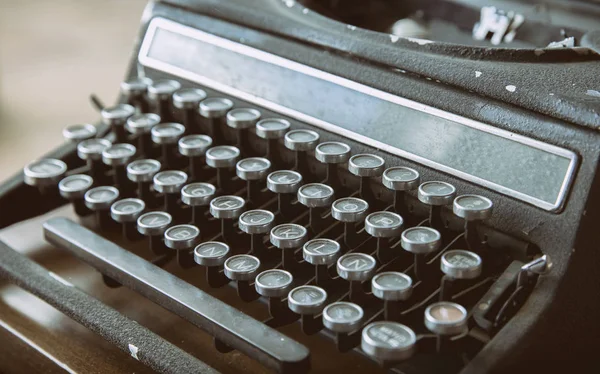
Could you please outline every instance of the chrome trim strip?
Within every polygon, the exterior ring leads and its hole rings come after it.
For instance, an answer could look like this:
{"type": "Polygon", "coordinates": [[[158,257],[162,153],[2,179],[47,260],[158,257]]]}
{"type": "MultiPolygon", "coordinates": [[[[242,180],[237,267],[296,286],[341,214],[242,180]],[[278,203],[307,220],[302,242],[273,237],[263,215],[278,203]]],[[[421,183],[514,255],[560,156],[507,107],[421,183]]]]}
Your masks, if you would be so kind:
{"type": "Polygon", "coordinates": [[[153,18],[150,23],[139,51],[138,60],[142,65],[165,72],[207,86],[224,93],[269,109],[340,135],[350,138],[382,150],[475,183],[549,211],[557,212],[563,207],[568,190],[574,178],[578,157],[574,152],[536,140],[500,129],[407,99],[289,60],[275,55],[162,18],[153,18]],[[569,159],[570,163],[556,200],[553,204],[537,198],[452,168],[337,126],[333,124],[288,108],[197,74],[147,56],[158,28],[181,34],[203,42],[275,65],[296,71],[303,74],[331,82],[349,89],[409,108],[440,117],[507,139],[569,159]]]}

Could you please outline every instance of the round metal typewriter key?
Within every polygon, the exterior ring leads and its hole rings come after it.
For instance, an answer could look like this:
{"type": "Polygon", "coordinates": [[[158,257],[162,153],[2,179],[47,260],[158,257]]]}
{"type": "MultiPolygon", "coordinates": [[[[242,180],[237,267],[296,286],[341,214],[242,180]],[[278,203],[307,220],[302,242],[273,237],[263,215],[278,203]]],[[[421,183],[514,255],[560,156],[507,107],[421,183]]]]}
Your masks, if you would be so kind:
{"type": "Polygon", "coordinates": [[[310,226],[313,232],[319,232],[327,224],[323,218],[323,215],[327,207],[329,207],[333,201],[334,197],[334,189],[328,185],[317,183],[312,183],[303,186],[298,189],[297,198],[299,202],[309,208],[309,218],[310,226]]]}
{"type": "Polygon", "coordinates": [[[385,167],[385,162],[383,158],[372,154],[359,154],[351,157],[348,163],[348,170],[353,174],[360,177],[360,182],[359,193],[362,198],[367,199],[374,199],[373,195],[368,185],[368,178],[381,176],[385,167]]]}
{"type": "Polygon", "coordinates": [[[349,197],[336,200],[332,205],[332,217],[342,222],[348,222],[352,223],[359,222],[365,219],[369,208],[369,204],[364,200],[358,198],[349,197]]]}
{"type": "Polygon", "coordinates": [[[278,213],[284,217],[291,217],[295,214],[295,210],[292,201],[299,188],[303,184],[303,179],[301,174],[297,172],[289,170],[280,170],[270,173],[267,177],[267,188],[271,191],[278,194],[278,213]]]}
{"type": "Polygon", "coordinates": [[[136,155],[136,147],[130,144],[124,143],[119,144],[114,144],[107,148],[102,153],[102,159],[105,165],[112,166],[114,183],[123,193],[127,188],[128,180],[125,165],[136,155]]]}
{"type": "Polygon", "coordinates": [[[327,293],[323,288],[310,285],[304,285],[295,288],[288,293],[288,305],[289,309],[298,314],[303,315],[315,315],[320,313],[324,308],[327,298],[327,293]]]}
{"type": "Polygon", "coordinates": [[[450,184],[445,182],[437,181],[429,181],[421,184],[418,189],[418,199],[422,202],[428,205],[437,206],[441,206],[450,204],[454,200],[456,193],[456,189],[450,184]]]}
{"type": "Polygon", "coordinates": [[[265,179],[271,166],[271,163],[267,158],[255,157],[253,158],[247,158],[240,161],[236,164],[236,173],[239,178],[246,181],[246,200],[249,202],[258,202],[260,198],[260,190],[261,186],[259,181],[265,179]]]}
{"type": "Polygon", "coordinates": [[[221,127],[224,125],[224,122],[227,112],[232,109],[234,104],[231,100],[224,98],[215,98],[208,98],[199,103],[199,112],[202,117],[204,117],[208,127],[208,132],[209,134],[217,145],[223,144],[224,141],[221,127]]]}
{"type": "Polygon", "coordinates": [[[23,171],[25,183],[31,186],[39,187],[42,191],[46,187],[57,185],[64,176],[67,170],[67,165],[62,161],[57,159],[48,158],[42,159],[31,162],[24,167],[23,171]]]}
{"type": "Polygon", "coordinates": [[[157,173],[153,178],[153,187],[158,192],[164,194],[164,210],[170,212],[174,215],[175,220],[178,220],[177,200],[181,190],[187,181],[187,174],[181,171],[175,170],[170,170],[157,173]]]}
{"type": "Polygon", "coordinates": [[[340,333],[350,333],[360,328],[364,315],[363,309],[359,305],[348,302],[336,302],[328,305],[323,311],[323,325],[333,332],[340,333]]]}
{"type": "Polygon", "coordinates": [[[254,256],[244,254],[233,256],[227,259],[224,264],[224,273],[229,279],[239,281],[248,281],[253,280],[256,276],[260,267],[260,260],[254,256]]]}
{"type": "Polygon", "coordinates": [[[267,140],[267,144],[265,157],[271,159],[276,164],[280,164],[280,159],[278,146],[278,142],[289,130],[290,126],[290,122],[284,119],[272,118],[268,118],[259,121],[256,125],[256,135],[259,137],[267,140]]]}
{"type": "Polygon", "coordinates": [[[303,256],[304,260],[313,265],[330,265],[335,264],[341,253],[340,245],[335,240],[320,238],[311,240],[305,243],[303,247],[303,256]]]}
{"type": "Polygon", "coordinates": [[[229,146],[218,146],[210,148],[206,152],[206,162],[209,166],[217,169],[217,187],[227,192],[232,192],[235,185],[231,181],[232,176],[230,169],[234,167],[239,159],[240,155],[240,151],[237,147],[229,146]]]}
{"type": "Polygon", "coordinates": [[[65,127],[62,132],[64,139],[70,142],[77,143],[84,140],[90,139],[95,137],[97,133],[96,127],[91,124],[77,124],[65,127]]]}
{"type": "Polygon", "coordinates": [[[329,184],[337,188],[339,184],[338,172],[338,168],[337,164],[340,164],[348,162],[351,152],[351,148],[347,144],[339,142],[325,142],[318,145],[315,150],[315,156],[318,161],[327,164],[327,173],[325,183],[329,184]]]}
{"type": "Polygon", "coordinates": [[[425,275],[424,269],[426,268],[425,255],[438,251],[442,243],[441,240],[441,234],[435,229],[423,226],[406,229],[401,236],[401,247],[405,250],[414,254],[414,270],[415,274],[418,279],[423,279],[425,275]]]}
{"type": "Polygon", "coordinates": [[[378,238],[388,238],[398,236],[400,236],[402,232],[403,220],[401,216],[395,213],[384,211],[368,214],[365,220],[365,231],[371,235],[378,238]]]}
{"type": "Polygon", "coordinates": [[[145,97],[148,91],[148,87],[152,82],[151,78],[140,77],[136,77],[123,82],[122,82],[120,86],[121,92],[127,99],[129,105],[136,107],[142,113],[146,113],[148,110],[148,104],[145,97]]]}
{"type": "Polygon", "coordinates": [[[473,279],[479,277],[482,271],[482,261],[480,256],[473,252],[464,250],[451,250],[444,253],[441,260],[441,269],[444,274],[455,279],[473,279]]]}
{"type": "Polygon", "coordinates": [[[453,209],[454,214],[468,221],[480,220],[484,220],[492,216],[492,212],[493,204],[491,200],[485,197],[477,195],[461,195],[454,200],[453,209]]]}
{"type": "Polygon", "coordinates": [[[104,174],[105,168],[104,164],[102,162],[102,154],[105,149],[109,148],[112,144],[111,142],[105,139],[96,138],[81,141],[77,146],[77,153],[79,158],[86,161],[90,170],[90,174],[96,183],[108,182],[104,174]]]}
{"type": "Polygon", "coordinates": [[[406,208],[404,204],[404,192],[418,188],[420,181],[420,175],[416,170],[406,167],[391,167],[384,171],[382,179],[383,185],[389,189],[394,191],[394,208],[397,213],[406,213],[406,208]]]}
{"type": "Polygon", "coordinates": [[[111,205],[111,217],[117,222],[121,223],[123,228],[123,235],[126,239],[131,240],[137,239],[138,235],[136,228],[137,219],[141,216],[146,207],[144,201],[134,198],[129,198],[117,201],[111,205]]]}
{"type": "Polygon", "coordinates": [[[61,180],[58,185],[59,191],[61,196],[73,203],[75,213],[81,216],[87,215],[89,211],[85,204],[83,199],[86,192],[93,184],[93,178],[84,174],[74,174],[66,177],[61,180]]]}
{"type": "Polygon", "coordinates": [[[171,224],[172,222],[172,216],[165,212],[155,211],[157,212],[152,212],[146,213],[140,216],[137,221],[137,228],[139,233],[149,238],[149,246],[152,252],[157,255],[165,254],[166,248],[163,241],[164,233],[171,224]]]}
{"type": "Polygon", "coordinates": [[[84,196],[85,205],[91,210],[96,212],[97,222],[101,229],[105,229],[109,228],[111,222],[109,212],[111,206],[119,197],[119,190],[111,186],[100,186],[88,190],[84,196]]]}
{"type": "Polygon", "coordinates": [[[255,127],[261,116],[260,111],[252,108],[237,108],[229,111],[226,116],[226,121],[228,126],[236,130],[237,136],[237,146],[241,151],[244,154],[248,153],[251,149],[249,142],[248,129],[255,127]]]}
{"type": "Polygon", "coordinates": [[[175,160],[175,145],[185,132],[185,127],[178,123],[163,123],[153,127],[151,131],[151,137],[153,142],[161,146],[162,162],[166,168],[173,165],[175,160]]]}
{"type": "Polygon", "coordinates": [[[291,273],[287,271],[279,269],[272,269],[261,272],[255,279],[255,286],[257,293],[263,296],[268,297],[281,298],[288,294],[292,286],[293,281],[293,277],[291,273]]]}
{"type": "Polygon", "coordinates": [[[227,244],[220,242],[210,241],[199,244],[194,250],[194,258],[196,263],[203,266],[211,267],[215,267],[222,266],[225,262],[230,252],[230,248],[227,244]]]}
{"type": "Polygon", "coordinates": [[[375,273],[377,269],[376,261],[372,256],[361,253],[349,253],[339,258],[337,262],[337,271],[339,276],[344,279],[350,281],[357,281],[362,282],[371,278],[375,273]]]}
{"type": "Polygon", "coordinates": [[[151,113],[146,113],[134,115],[128,119],[125,125],[126,130],[137,137],[137,147],[139,152],[147,157],[155,154],[154,153],[152,147],[151,132],[152,128],[160,123],[161,119],[157,114],[151,113]]]}
{"type": "Polygon", "coordinates": [[[190,176],[192,180],[197,180],[201,178],[202,174],[202,168],[204,163],[202,159],[206,152],[212,145],[212,140],[208,135],[190,135],[182,137],[178,142],[179,153],[189,158],[189,166],[190,176]]]}
{"type": "Polygon", "coordinates": [[[289,270],[296,267],[297,263],[294,257],[294,249],[300,248],[307,240],[307,231],[303,226],[296,224],[282,224],[272,228],[270,235],[270,242],[276,247],[283,250],[282,253],[282,267],[289,270]]]}
{"type": "Polygon", "coordinates": [[[237,196],[231,195],[229,196],[221,196],[213,199],[210,203],[210,213],[216,218],[221,220],[221,235],[224,241],[231,244],[236,238],[236,234],[234,230],[234,220],[238,219],[245,209],[245,200],[237,196]]]}
{"type": "Polygon", "coordinates": [[[199,133],[200,129],[199,125],[196,121],[197,111],[200,102],[208,96],[204,90],[195,88],[183,88],[178,90],[174,93],[172,98],[174,107],[181,110],[183,115],[183,124],[190,133],[199,133]]]}
{"type": "Polygon", "coordinates": [[[286,133],[284,139],[284,143],[285,147],[295,152],[295,170],[296,170],[303,174],[310,174],[306,152],[314,150],[318,143],[320,136],[316,131],[300,129],[302,130],[293,130],[286,133]]]}
{"type": "Polygon", "coordinates": [[[173,80],[156,80],[148,88],[148,96],[150,100],[154,101],[157,113],[164,121],[168,121],[173,118],[172,111],[171,99],[174,93],[181,88],[181,84],[177,81],[173,80]]]}
{"type": "Polygon", "coordinates": [[[130,181],[137,183],[137,197],[145,201],[151,198],[152,194],[151,195],[150,185],[153,180],[153,177],[161,170],[161,163],[152,159],[142,159],[131,162],[127,165],[126,170],[127,176],[130,181]]]}
{"type": "Polygon", "coordinates": [[[169,248],[177,251],[177,259],[180,266],[184,268],[189,268],[195,264],[192,249],[197,245],[200,238],[200,231],[196,226],[184,224],[170,227],[164,232],[164,239],[165,245],[169,248]]]}
{"type": "Polygon", "coordinates": [[[411,278],[407,275],[399,272],[384,272],[376,275],[372,278],[371,285],[373,295],[380,299],[394,301],[406,300],[411,296],[413,283],[411,278]]]}
{"type": "Polygon", "coordinates": [[[104,124],[111,127],[111,129],[115,136],[115,143],[121,143],[126,141],[126,135],[124,126],[129,118],[135,114],[135,109],[133,106],[126,104],[120,104],[115,106],[106,108],[101,111],[101,116],[104,124]]]}
{"type": "Polygon", "coordinates": [[[207,183],[192,183],[185,186],[181,189],[181,201],[192,208],[192,218],[191,216],[192,223],[202,226],[207,222],[203,207],[208,206],[210,202],[214,197],[217,189],[211,184],[207,183]]]}
{"type": "Polygon", "coordinates": [[[265,234],[270,232],[274,223],[275,219],[274,215],[272,212],[265,210],[250,210],[240,215],[238,224],[240,229],[244,232],[250,234],[265,234]]]}
{"type": "Polygon", "coordinates": [[[416,349],[416,334],[408,327],[399,323],[387,321],[380,321],[369,324],[365,327],[362,332],[361,349],[368,355],[384,362],[396,362],[408,359],[413,355],[416,349]]]}
{"type": "Polygon", "coordinates": [[[450,302],[438,302],[428,306],[425,311],[425,315],[424,322],[426,327],[432,332],[437,335],[444,335],[449,336],[462,334],[467,331],[467,321],[468,315],[466,309],[462,306],[456,303],[450,302]]]}

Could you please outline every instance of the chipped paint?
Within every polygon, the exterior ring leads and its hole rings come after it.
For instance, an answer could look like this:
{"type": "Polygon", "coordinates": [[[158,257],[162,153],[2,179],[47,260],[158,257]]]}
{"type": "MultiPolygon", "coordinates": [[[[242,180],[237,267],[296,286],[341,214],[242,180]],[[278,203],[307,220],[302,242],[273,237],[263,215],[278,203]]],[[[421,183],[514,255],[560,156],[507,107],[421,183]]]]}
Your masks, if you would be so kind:
{"type": "Polygon", "coordinates": [[[304,8],[302,11],[302,13],[306,15],[307,14],[311,11],[307,8],[304,8]]]}
{"type": "Polygon", "coordinates": [[[353,31],[356,30],[356,26],[352,25],[347,25],[347,28],[353,31]]]}
{"type": "Polygon", "coordinates": [[[482,74],[483,73],[479,71],[475,71],[475,77],[477,78],[481,76],[482,74]]]}
{"type": "Polygon", "coordinates": [[[138,352],[139,352],[139,348],[132,344],[128,344],[128,346],[130,353],[132,357],[139,361],[138,352]]]}
{"type": "Polygon", "coordinates": [[[539,49],[535,49],[534,52],[535,55],[538,56],[545,54],[545,51],[543,49],[537,48],[539,49]]]}
{"type": "Polygon", "coordinates": [[[400,38],[399,36],[390,34],[390,36],[389,34],[392,43],[396,43],[399,39],[400,38]]]}
{"type": "Polygon", "coordinates": [[[587,95],[596,97],[600,97],[600,91],[596,90],[587,90],[586,93],[587,95]]]}
{"type": "Polygon", "coordinates": [[[419,44],[420,45],[424,45],[428,44],[433,43],[433,41],[424,39],[416,38],[406,38],[408,41],[419,44]]]}
{"type": "Polygon", "coordinates": [[[294,6],[295,4],[295,0],[282,0],[288,8],[290,8],[294,6]]]}
{"type": "Polygon", "coordinates": [[[508,85],[505,87],[507,91],[511,92],[515,92],[516,90],[516,86],[512,85],[508,85]]]}
{"type": "Polygon", "coordinates": [[[550,96],[554,96],[554,93],[549,93],[550,96]]]}

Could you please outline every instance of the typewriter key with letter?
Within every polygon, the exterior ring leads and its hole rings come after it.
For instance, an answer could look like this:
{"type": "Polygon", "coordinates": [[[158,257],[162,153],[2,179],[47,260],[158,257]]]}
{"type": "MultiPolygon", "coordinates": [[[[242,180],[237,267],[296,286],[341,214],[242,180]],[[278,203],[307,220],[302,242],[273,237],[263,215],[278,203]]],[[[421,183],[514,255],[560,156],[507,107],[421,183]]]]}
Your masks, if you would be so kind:
{"type": "Polygon", "coordinates": [[[204,207],[208,206],[215,195],[216,189],[212,184],[206,183],[192,183],[184,186],[181,190],[181,202],[191,207],[192,212],[191,219],[192,224],[202,227],[208,222],[204,213],[205,213],[204,207]]]}
{"type": "Polygon", "coordinates": [[[319,238],[317,239],[313,239],[305,243],[303,247],[303,257],[305,261],[315,266],[316,285],[325,286],[330,280],[328,272],[328,266],[335,264],[341,253],[340,244],[333,240],[324,238],[319,238]]]}
{"type": "Polygon", "coordinates": [[[227,112],[233,108],[233,103],[231,100],[224,98],[208,98],[200,102],[199,107],[199,113],[204,118],[208,128],[208,133],[212,138],[215,145],[222,145],[225,140],[223,136],[223,130],[224,122],[227,112]]]}
{"type": "Polygon", "coordinates": [[[367,297],[362,288],[361,283],[372,278],[377,269],[377,264],[375,258],[367,254],[359,253],[349,253],[340,257],[337,262],[337,274],[343,279],[349,281],[350,301],[355,302],[360,304],[366,301],[367,297]]]}
{"type": "Polygon", "coordinates": [[[336,200],[332,205],[331,210],[331,214],[333,218],[344,223],[344,243],[349,249],[353,249],[360,243],[361,239],[357,232],[356,224],[363,221],[367,216],[369,205],[366,201],[358,198],[348,197],[336,200]]]}
{"type": "Polygon", "coordinates": [[[392,167],[385,170],[382,177],[382,181],[383,185],[394,192],[394,199],[393,206],[396,213],[403,214],[408,213],[404,202],[405,192],[417,189],[420,183],[420,175],[416,170],[406,167],[392,167]]]}
{"type": "Polygon", "coordinates": [[[210,203],[210,213],[216,218],[221,220],[221,235],[224,242],[231,244],[236,238],[236,234],[234,230],[234,224],[238,219],[244,210],[245,208],[245,200],[241,197],[230,195],[232,196],[222,196],[214,198],[210,203]]]}
{"type": "Polygon", "coordinates": [[[92,187],[93,183],[93,178],[85,174],[75,174],[64,178],[59,182],[58,186],[60,194],[62,197],[70,201],[73,205],[76,214],[80,216],[84,216],[90,213],[89,209],[85,205],[84,200],[84,196],[88,189],[92,187]]]}
{"type": "Polygon", "coordinates": [[[168,170],[157,173],[153,178],[153,186],[156,191],[164,195],[164,202],[163,209],[166,211],[171,213],[177,222],[181,218],[180,214],[180,210],[177,204],[177,201],[180,195],[180,191],[187,181],[187,174],[178,170],[168,170]]]}
{"type": "Polygon", "coordinates": [[[86,192],[84,196],[85,205],[92,211],[96,212],[97,223],[101,229],[109,229],[111,224],[110,208],[115,201],[119,198],[119,190],[111,186],[100,186],[91,189],[86,192]]]}
{"type": "Polygon", "coordinates": [[[251,253],[259,258],[260,258],[265,254],[266,248],[263,241],[263,237],[271,231],[275,221],[275,217],[272,212],[265,210],[251,210],[241,214],[238,221],[238,225],[241,231],[245,232],[251,236],[251,253]]]}
{"type": "Polygon", "coordinates": [[[293,130],[286,133],[284,139],[284,143],[287,148],[295,152],[295,170],[303,174],[308,175],[309,172],[308,167],[308,162],[306,152],[314,150],[320,138],[319,134],[316,131],[300,129],[302,130],[293,130]]]}
{"type": "Polygon", "coordinates": [[[244,254],[233,256],[227,259],[224,264],[224,273],[229,279],[237,282],[237,286],[238,294],[242,300],[248,302],[257,299],[260,295],[250,285],[250,281],[254,280],[259,271],[261,264],[260,260],[255,256],[244,254]]]}
{"type": "Polygon", "coordinates": [[[189,171],[191,180],[194,181],[201,179],[202,175],[202,168],[204,163],[202,159],[205,155],[206,151],[212,146],[212,139],[206,135],[187,135],[178,140],[178,149],[180,154],[187,157],[189,160],[189,171]]]}
{"type": "Polygon", "coordinates": [[[445,227],[441,217],[441,209],[443,206],[451,204],[456,195],[456,191],[455,187],[448,183],[439,181],[429,181],[421,184],[418,189],[418,198],[421,202],[430,206],[429,223],[430,226],[438,230],[443,231],[445,227]]]}
{"type": "Polygon", "coordinates": [[[339,186],[339,181],[337,173],[338,169],[338,164],[344,164],[350,159],[351,149],[347,144],[339,142],[325,142],[318,145],[315,150],[315,156],[318,161],[327,164],[327,171],[326,178],[324,182],[325,183],[336,188],[339,186]]]}
{"type": "Polygon", "coordinates": [[[188,133],[196,134],[200,132],[200,128],[196,121],[197,109],[201,101],[205,99],[207,95],[204,90],[196,88],[182,88],[173,93],[172,99],[174,107],[182,111],[183,117],[183,124],[187,130],[188,133]]]}
{"type": "Polygon", "coordinates": [[[238,148],[231,146],[218,146],[210,148],[206,152],[206,163],[211,167],[217,169],[217,187],[226,192],[232,191],[236,188],[232,182],[231,184],[231,174],[230,170],[235,166],[240,156],[240,152],[238,148]]]}
{"type": "Polygon", "coordinates": [[[369,178],[379,177],[383,174],[385,166],[385,160],[377,155],[369,154],[358,154],[350,158],[348,165],[348,170],[353,174],[360,178],[360,182],[359,193],[362,198],[368,200],[372,200],[374,197],[368,184],[369,178]]]}
{"type": "Polygon", "coordinates": [[[78,143],[81,141],[90,139],[95,137],[97,133],[97,130],[95,126],[91,124],[76,124],[65,127],[62,132],[64,139],[70,142],[74,143],[78,143]]]}
{"type": "Polygon", "coordinates": [[[390,271],[380,273],[374,276],[371,281],[371,289],[374,296],[384,301],[384,318],[387,320],[395,320],[400,317],[401,309],[401,302],[410,299],[408,298],[412,295],[413,285],[412,279],[407,275],[399,272],[390,271]]]}
{"type": "Polygon", "coordinates": [[[175,156],[175,146],[183,135],[185,131],[185,127],[178,123],[163,123],[153,127],[151,131],[151,137],[153,142],[161,146],[162,160],[164,167],[168,168],[174,166],[175,156]]]}
{"type": "Polygon", "coordinates": [[[104,108],[101,112],[102,119],[104,124],[110,127],[112,131],[115,136],[115,143],[120,143],[127,142],[125,129],[125,125],[128,119],[135,114],[136,110],[133,106],[126,104],[119,104],[112,107],[104,108]]]}
{"type": "Polygon", "coordinates": [[[309,208],[310,226],[314,233],[321,231],[326,224],[326,223],[323,219],[323,215],[326,211],[326,208],[332,204],[334,197],[334,189],[328,185],[317,183],[312,183],[304,185],[298,189],[297,196],[298,202],[309,208]]]}
{"type": "Polygon", "coordinates": [[[197,264],[206,267],[206,275],[207,283],[212,287],[220,287],[228,283],[230,280],[219,271],[222,267],[230,254],[230,247],[225,243],[213,241],[210,241],[199,244],[194,250],[194,259],[197,264]]]}
{"type": "Polygon", "coordinates": [[[453,213],[465,220],[465,239],[469,249],[476,251],[481,250],[482,244],[477,231],[478,223],[491,217],[493,209],[493,204],[491,200],[485,197],[477,195],[462,195],[455,198],[454,200],[453,207],[453,213]]]}
{"type": "Polygon", "coordinates": [[[125,125],[126,130],[137,138],[137,146],[139,153],[145,157],[152,157],[156,155],[153,149],[153,145],[151,137],[151,132],[152,128],[160,123],[161,119],[157,114],[151,113],[132,115],[127,121],[125,125]]]}
{"type": "Polygon", "coordinates": [[[289,270],[293,270],[298,264],[294,257],[294,250],[301,247],[307,240],[307,230],[303,226],[296,224],[282,224],[272,228],[270,235],[270,242],[276,247],[282,250],[282,268],[289,270]]]}
{"type": "Polygon", "coordinates": [[[171,249],[176,250],[177,260],[180,266],[184,268],[192,267],[195,263],[193,253],[193,249],[198,243],[200,236],[200,231],[196,226],[184,224],[170,227],[164,232],[164,241],[166,246],[171,249]]]}
{"type": "Polygon", "coordinates": [[[239,178],[246,181],[246,193],[247,197],[246,199],[248,203],[257,203],[260,198],[260,186],[259,181],[264,180],[269,172],[271,166],[271,162],[268,159],[260,157],[254,157],[252,158],[247,158],[240,161],[236,164],[236,173],[239,178]]]}
{"type": "Polygon", "coordinates": [[[151,159],[140,159],[132,162],[128,164],[126,169],[129,180],[133,182],[137,183],[137,197],[145,201],[151,200],[151,191],[150,186],[154,177],[161,169],[161,164],[157,160],[151,159]]]}
{"type": "Polygon", "coordinates": [[[399,323],[387,321],[378,321],[368,325],[363,329],[361,347],[366,354],[378,360],[386,362],[396,362],[408,359],[413,355],[416,349],[416,336],[412,329],[399,323]]]}
{"type": "Polygon", "coordinates": [[[272,118],[267,118],[259,121],[256,125],[256,132],[257,136],[266,140],[267,140],[265,157],[273,161],[278,168],[282,166],[281,162],[279,161],[281,158],[279,153],[278,144],[279,140],[289,131],[290,126],[290,122],[284,119],[272,118]]]}
{"type": "Polygon", "coordinates": [[[370,213],[365,219],[365,231],[369,234],[377,239],[377,255],[379,260],[385,263],[396,257],[390,245],[390,240],[401,235],[404,220],[399,214],[386,211],[379,211],[381,212],[370,213]]]}
{"type": "Polygon", "coordinates": [[[280,170],[270,173],[267,177],[267,188],[271,191],[277,194],[278,200],[278,213],[285,218],[291,218],[295,214],[295,210],[292,201],[303,182],[303,178],[301,174],[297,172],[289,170],[280,170]]]}
{"type": "Polygon", "coordinates": [[[426,255],[436,252],[440,247],[442,243],[440,233],[435,229],[423,226],[406,229],[401,236],[401,245],[404,250],[414,254],[414,271],[418,279],[423,279],[426,275],[424,270],[426,265],[425,260],[426,255]]]}
{"type": "Polygon", "coordinates": [[[171,215],[165,212],[158,211],[146,213],[140,216],[137,221],[137,228],[139,233],[149,238],[149,247],[152,252],[157,255],[162,255],[166,253],[167,248],[164,244],[164,234],[167,229],[172,223],[172,219],[171,215]]]}
{"type": "Polygon", "coordinates": [[[170,121],[173,119],[172,106],[171,100],[174,93],[181,88],[181,84],[177,81],[164,79],[165,80],[155,80],[148,88],[148,96],[150,100],[154,102],[155,109],[157,113],[162,119],[164,121],[170,121]]]}
{"type": "Polygon", "coordinates": [[[138,239],[137,224],[137,220],[142,214],[146,207],[144,201],[136,198],[128,198],[126,199],[119,200],[112,204],[111,209],[111,217],[117,222],[121,223],[123,230],[122,232],[124,237],[129,240],[134,240],[138,239]]]}
{"type": "Polygon", "coordinates": [[[251,151],[251,147],[249,143],[249,129],[253,128],[259,120],[262,114],[257,109],[249,108],[237,108],[229,111],[226,116],[226,122],[228,126],[236,131],[236,145],[241,151],[242,155],[246,155],[251,151]]]}

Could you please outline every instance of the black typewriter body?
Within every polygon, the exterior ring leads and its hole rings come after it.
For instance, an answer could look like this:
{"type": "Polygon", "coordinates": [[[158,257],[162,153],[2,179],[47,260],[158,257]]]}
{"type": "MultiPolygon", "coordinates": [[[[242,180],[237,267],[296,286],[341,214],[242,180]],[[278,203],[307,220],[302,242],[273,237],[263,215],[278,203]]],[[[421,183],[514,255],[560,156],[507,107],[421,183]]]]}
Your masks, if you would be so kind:
{"type": "MultiPolygon", "coordinates": [[[[493,201],[493,215],[470,225],[453,213],[452,203],[438,208],[425,205],[415,189],[397,195],[378,178],[358,177],[344,163],[330,167],[316,159],[313,151],[294,153],[280,140],[268,146],[275,156],[271,170],[303,168],[304,184],[324,181],[335,167],[335,199],[352,196],[369,202],[369,213],[401,209],[405,228],[440,223],[443,251],[470,247],[483,257],[484,275],[476,280],[451,280],[453,293],[446,299],[463,305],[468,311],[468,331],[447,337],[436,336],[423,325],[423,309],[441,298],[439,260],[426,265],[427,278],[417,279],[412,255],[401,250],[399,236],[390,240],[394,254],[384,262],[376,256],[380,239],[367,235],[359,223],[360,243],[345,251],[372,254],[381,267],[408,273],[428,291],[414,290],[414,300],[409,298],[400,308],[416,310],[395,316],[395,320],[413,329],[417,338],[413,356],[380,364],[361,349],[360,332],[334,334],[325,327],[307,340],[300,330],[299,316],[286,314],[273,324],[307,347],[314,356],[319,344],[333,345],[365,364],[355,371],[410,373],[458,372],[462,373],[548,371],[577,368],[584,372],[597,370],[594,343],[600,331],[596,318],[600,305],[600,255],[597,250],[600,197],[600,99],[590,93],[600,86],[600,55],[586,48],[542,49],[491,49],[400,38],[331,20],[295,1],[164,0],[147,5],[126,78],[175,79],[185,88],[201,88],[209,98],[222,97],[231,100],[234,108],[259,109],[261,119],[280,118],[291,122],[290,130],[309,129],[319,134],[319,142],[342,142],[350,146],[352,155],[373,154],[385,159],[385,167],[404,166],[418,171],[421,182],[440,181],[454,186],[457,195],[481,195],[493,201]],[[522,268],[543,260],[544,272],[534,273],[522,268]],[[491,297],[487,314],[481,304],[491,297]],[[466,241],[465,226],[472,241],[466,241]]],[[[22,172],[0,186],[0,213],[0,224],[3,228],[67,204],[66,200],[25,184],[22,172]]],[[[173,300],[154,294],[119,267],[118,256],[98,260],[89,252],[67,248],[58,220],[45,234],[53,245],[63,247],[105,274],[109,287],[121,283],[214,335],[217,328],[173,307],[173,300]]],[[[295,201],[292,216],[279,217],[277,195],[264,189],[262,203],[247,209],[267,209],[276,214],[276,225],[292,221],[308,228],[308,239],[327,238],[343,242],[351,225],[335,221],[325,212],[326,225],[313,230],[307,208],[295,201]]],[[[231,347],[260,362],[263,371],[298,372],[327,370],[299,354],[289,362],[260,353],[252,344],[240,346],[226,335],[219,335],[212,355],[228,355],[231,347]]],[[[366,312],[363,324],[384,319],[383,301],[372,297],[370,280],[350,290],[339,278],[328,293],[335,301],[355,297],[366,312]]],[[[219,184],[216,195],[247,196],[247,185],[239,178],[218,181],[213,169],[203,167],[206,178],[192,181],[219,184]]],[[[209,133],[208,120],[194,112],[193,118],[170,105],[163,112],[171,122],[187,123],[186,132],[209,133]]],[[[82,219],[82,224],[147,260],[152,258],[145,241],[131,242],[97,228],[92,216],[82,219]]],[[[45,157],[64,160],[70,170],[85,170],[85,163],[77,156],[77,144],[68,143],[45,157]]],[[[248,130],[241,158],[265,156],[268,141],[248,130]]],[[[252,315],[264,316],[267,310],[267,297],[247,303],[227,295],[227,303],[252,315]]],[[[189,266],[173,272],[212,295],[203,270],[189,266]]],[[[199,226],[203,240],[223,241],[222,227],[203,209],[209,223],[199,226]]],[[[221,145],[237,145],[236,130],[218,122],[221,145]]],[[[316,282],[307,266],[290,270],[299,284],[316,282]]],[[[235,254],[250,249],[249,237],[236,231],[235,254]]],[[[188,171],[187,159],[177,153],[170,168],[188,171]]],[[[192,209],[177,201],[184,219],[174,223],[188,224],[192,209]]],[[[106,124],[99,124],[98,134],[114,141],[114,135],[106,124]]],[[[268,265],[287,267],[277,262],[271,247],[268,265]]],[[[126,141],[137,146],[136,137],[129,135],[126,141]]],[[[335,279],[335,264],[326,271],[335,279]]],[[[152,157],[135,157],[161,159],[156,148],[152,157]]],[[[426,260],[439,257],[433,252],[426,260]]]]}

